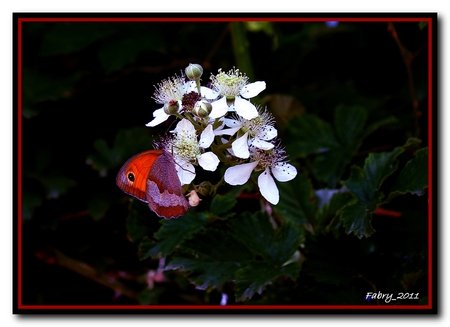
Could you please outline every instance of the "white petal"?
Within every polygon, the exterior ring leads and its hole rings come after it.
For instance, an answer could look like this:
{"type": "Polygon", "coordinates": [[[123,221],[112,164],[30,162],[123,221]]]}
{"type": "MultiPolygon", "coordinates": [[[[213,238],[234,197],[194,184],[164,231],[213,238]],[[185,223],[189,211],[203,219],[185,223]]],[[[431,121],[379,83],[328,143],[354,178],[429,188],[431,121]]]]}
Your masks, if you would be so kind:
{"type": "Polygon", "coordinates": [[[248,143],[248,132],[242,136],[234,141],[232,144],[232,148],[234,153],[236,157],[245,159],[249,158],[250,152],[249,154],[248,143]]]}
{"type": "Polygon", "coordinates": [[[266,83],[263,81],[256,81],[258,82],[251,83],[242,88],[240,92],[240,95],[248,99],[256,96],[262,91],[266,88],[266,83]]]}
{"type": "Polygon", "coordinates": [[[284,162],[280,162],[273,166],[271,168],[272,173],[277,180],[281,182],[289,181],[296,177],[297,173],[297,172],[296,168],[292,165],[284,162]]]}
{"type": "Polygon", "coordinates": [[[194,135],[196,134],[195,128],[192,123],[188,120],[186,119],[182,119],[177,125],[173,132],[175,132],[179,134],[182,134],[189,137],[189,136],[194,135]]]}
{"type": "Polygon", "coordinates": [[[220,93],[209,88],[201,86],[201,93],[206,99],[211,100],[216,99],[220,94],[220,93]]]}
{"type": "Polygon", "coordinates": [[[242,126],[242,123],[239,121],[234,119],[226,118],[225,117],[224,122],[226,126],[231,128],[240,127],[242,126]]]}
{"type": "Polygon", "coordinates": [[[234,103],[234,107],[237,113],[242,117],[248,120],[255,118],[259,115],[259,114],[256,108],[251,102],[240,97],[236,97],[234,103]]]}
{"type": "Polygon", "coordinates": [[[214,133],[212,125],[208,125],[201,134],[199,143],[199,147],[204,148],[208,148],[212,143],[214,139],[215,134],[214,133]]]}
{"type": "Polygon", "coordinates": [[[190,184],[195,177],[196,176],[194,167],[191,163],[183,161],[176,163],[175,167],[177,171],[178,176],[182,185],[189,184],[190,184]]]}
{"type": "Polygon", "coordinates": [[[211,118],[219,118],[225,115],[228,111],[228,107],[225,96],[224,98],[223,96],[222,98],[218,100],[211,103],[212,107],[212,110],[209,116],[211,118]]]}
{"type": "Polygon", "coordinates": [[[216,155],[211,152],[207,152],[199,156],[198,161],[199,165],[205,170],[211,171],[215,171],[220,161],[216,155]]]}
{"type": "Polygon", "coordinates": [[[146,124],[147,127],[153,127],[165,121],[169,118],[169,115],[166,114],[162,108],[160,109],[158,109],[153,112],[153,116],[155,117],[153,120],[146,124]]]}
{"type": "Polygon", "coordinates": [[[227,169],[225,172],[224,178],[227,183],[231,185],[242,185],[246,183],[250,177],[251,174],[254,168],[257,166],[258,162],[256,161],[254,162],[248,163],[234,166],[227,169]]]}
{"type": "Polygon", "coordinates": [[[257,137],[255,137],[252,142],[251,144],[256,147],[263,150],[269,150],[273,148],[274,148],[274,144],[261,140],[257,137]]]}
{"type": "Polygon", "coordinates": [[[214,133],[216,135],[230,135],[230,136],[235,134],[240,128],[241,127],[236,127],[234,128],[228,128],[219,130],[215,130],[214,133]]]}
{"type": "Polygon", "coordinates": [[[262,195],[266,200],[272,204],[276,205],[279,201],[279,192],[274,180],[270,174],[268,167],[264,172],[259,175],[258,179],[258,183],[259,189],[262,195]]]}
{"type": "Polygon", "coordinates": [[[277,136],[277,131],[275,127],[268,125],[264,125],[258,133],[258,136],[260,139],[268,141],[271,140],[277,136]]]}

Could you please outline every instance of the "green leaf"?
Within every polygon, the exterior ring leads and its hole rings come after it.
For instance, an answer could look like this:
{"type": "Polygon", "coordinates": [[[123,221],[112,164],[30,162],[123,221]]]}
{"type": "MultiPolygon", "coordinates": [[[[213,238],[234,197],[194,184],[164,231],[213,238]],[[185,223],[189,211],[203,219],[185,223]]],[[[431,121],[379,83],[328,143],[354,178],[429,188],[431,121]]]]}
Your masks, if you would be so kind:
{"type": "Polygon", "coordinates": [[[358,238],[367,237],[371,236],[375,231],[371,224],[372,214],[382,202],[383,195],[381,192],[374,196],[370,203],[358,201],[343,208],[341,215],[341,219],[345,228],[346,234],[354,233],[358,238]]]}
{"type": "Polygon", "coordinates": [[[220,216],[230,210],[236,205],[237,201],[234,197],[231,197],[227,195],[216,195],[212,200],[210,209],[212,214],[216,216],[220,216]]]}
{"type": "Polygon", "coordinates": [[[387,201],[398,195],[407,193],[408,192],[420,196],[424,194],[424,189],[428,187],[428,147],[419,150],[415,152],[414,158],[407,162],[396,181],[389,196],[387,201]]]}
{"type": "Polygon", "coordinates": [[[209,287],[214,288],[219,288],[226,282],[233,280],[236,272],[245,262],[253,259],[251,252],[247,250],[228,233],[221,230],[209,229],[204,233],[197,233],[194,238],[184,242],[182,251],[177,253],[170,261],[165,269],[176,269],[190,272],[189,278],[191,282],[195,284],[196,288],[204,290],[209,287]]]}
{"type": "Polygon", "coordinates": [[[367,137],[368,136],[382,126],[395,123],[399,121],[398,120],[396,117],[392,116],[388,116],[388,117],[383,118],[369,125],[364,129],[364,133],[363,138],[367,137]]]}
{"type": "Polygon", "coordinates": [[[322,120],[315,115],[309,114],[304,114],[293,117],[286,127],[286,139],[289,139],[290,141],[286,148],[286,152],[289,153],[291,158],[305,157],[311,154],[325,151],[329,148],[339,146],[334,133],[330,124],[322,120]]]}
{"type": "Polygon", "coordinates": [[[364,130],[368,116],[367,110],[363,107],[359,106],[351,106],[341,105],[336,107],[334,116],[335,126],[335,132],[329,123],[327,123],[314,115],[302,115],[294,117],[288,125],[287,132],[287,137],[292,141],[287,146],[287,152],[293,157],[305,157],[312,154],[316,154],[312,164],[312,169],[317,179],[326,183],[330,187],[336,187],[344,171],[346,166],[351,160],[361,145],[363,137],[364,130]]]}
{"type": "Polygon", "coordinates": [[[232,221],[232,234],[253,253],[260,255],[271,264],[280,266],[290,259],[299,246],[302,239],[302,235],[298,227],[288,220],[284,221],[281,227],[275,229],[271,223],[268,216],[259,212],[251,214],[249,213],[244,213],[232,221]]]}
{"type": "Polygon", "coordinates": [[[343,209],[341,216],[345,229],[347,233],[353,233],[360,238],[370,236],[374,231],[371,225],[372,214],[382,202],[384,195],[379,189],[386,178],[390,176],[398,167],[398,162],[397,157],[404,152],[406,148],[413,147],[420,143],[420,140],[412,138],[406,142],[404,146],[396,147],[392,152],[374,153],[370,153],[366,160],[363,168],[357,167],[352,167],[350,178],[343,183],[359,200],[343,209]]]}
{"type": "Polygon", "coordinates": [[[353,195],[349,192],[340,192],[334,194],[331,198],[329,202],[325,203],[319,210],[317,216],[317,224],[319,228],[325,228],[328,230],[331,228],[330,224],[336,217],[341,215],[341,210],[347,205],[351,203],[348,203],[354,199],[353,195]]]}
{"type": "Polygon", "coordinates": [[[166,267],[166,269],[177,269],[181,271],[189,271],[194,272],[189,275],[190,281],[195,284],[197,289],[204,290],[209,287],[218,288],[228,281],[233,280],[236,272],[239,268],[239,264],[234,262],[205,261],[200,258],[191,258],[193,259],[178,257],[174,257],[166,267]]]}
{"type": "Polygon", "coordinates": [[[295,262],[283,267],[276,267],[267,262],[250,262],[248,265],[238,270],[236,274],[236,301],[243,301],[252,297],[256,293],[261,294],[266,285],[273,283],[272,282],[277,278],[281,276],[287,276],[290,278],[295,279],[297,276],[301,267],[299,263],[295,262]]]}
{"type": "Polygon", "coordinates": [[[319,155],[314,159],[312,164],[314,173],[317,178],[322,181],[328,184],[328,186],[333,188],[336,187],[344,171],[346,166],[350,161],[359,146],[359,144],[357,148],[356,146],[353,151],[348,151],[344,148],[333,148],[326,152],[319,155]]]}
{"type": "Polygon", "coordinates": [[[335,123],[336,133],[342,143],[347,146],[352,145],[360,136],[364,130],[365,125],[368,117],[367,110],[360,106],[349,106],[341,105],[336,108],[335,113],[335,123]]]}
{"type": "Polygon", "coordinates": [[[308,177],[307,173],[299,173],[294,180],[284,183],[277,183],[280,194],[280,202],[274,207],[274,211],[284,219],[289,220],[299,225],[305,225],[314,220],[316,209],[316,201],[311,181],[308,177]]]}
{"type": "Polygon", "coordinates": [[[158,232],[154,235],[158,242],[151,241],[149,237],[144,237],[139,245],[140,255],[140,259],[143,260],[149,257],[166,256],[172,252],[178,246],[184,241],[192,236],[194,233],[199,231],[205,227],[207,223],[205,214],[190,211],[184,216],[177,219],[162,220],[162,226],[158,232]]]}
{"type": "Polygon", "coordinates": [[[397,156],[404,151],[404,147],[397,147],[392,152],[374,153],[370,153],[368,157],[365,161],[364,168],[353,166],[351,172],[350,178],[346,181],[342,183],[363,202],[367,203],[371,202],[382,183],[382,182],[396,170],[398,165],[397,156]]]}

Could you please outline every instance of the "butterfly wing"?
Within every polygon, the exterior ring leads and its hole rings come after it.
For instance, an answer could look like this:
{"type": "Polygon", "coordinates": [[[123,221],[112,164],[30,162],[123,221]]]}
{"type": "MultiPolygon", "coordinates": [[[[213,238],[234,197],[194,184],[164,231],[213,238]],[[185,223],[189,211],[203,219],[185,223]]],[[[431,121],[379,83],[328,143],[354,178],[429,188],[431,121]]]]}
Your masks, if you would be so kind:
{"type": "Polygon", "coordinates": [[[175,218],[185,214],[189,208],[188,203],[182,192],[182,187],[175,168],[175,163],[173,157],[168,152],[164,151],[155,161],[150,169],[146,183],[147,199],[149,206],[157,215],[166,219],[175,218]]]}
{"type": "Polygon", "coordinates": [[[175,168],[175,162],[172,156],[166,151],[161,149],[149,150],[138,154],[129,159],[121,168],[116,178],[116,183],[121,190],[130,195],[148,204],[151,210],[155,212],[158,216],[166,219],[175,218],[185,214],[189,208],[188,203],[182,192],[182,187],[175,168]]]}
{"type": "Polygon", "coordinates": [[[149,150],[138,154],[127,160],[120,170],[116,178],[116,183],[122,191],[144,202],[148,202],[146,193],[148,175],[150,170],[154,164],[154,162],[166,151],[162,150],[149,150]]]}

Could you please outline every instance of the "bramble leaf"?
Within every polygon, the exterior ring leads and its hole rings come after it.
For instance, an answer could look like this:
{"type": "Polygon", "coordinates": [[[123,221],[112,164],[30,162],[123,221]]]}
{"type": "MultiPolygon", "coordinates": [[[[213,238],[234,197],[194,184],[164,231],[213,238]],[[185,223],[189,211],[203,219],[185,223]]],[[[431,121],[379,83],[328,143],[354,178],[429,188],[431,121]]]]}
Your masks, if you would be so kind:
{"type": "Polygon", "coordinates": [[[144,237],[139,245],[140,259],[143,260],[149,257],[166,256],[170,253],[185,240],[190,238],[196,232],[202,230],[207,223],[205,214],[196,212],[189,212],[178,219],[162,220],[162,226],[154,236],[159,241],[156,243],[151,241],[149,237],[144,237]]]}
{"type": "Polygon", "coordinates": [[[309,224],[314,219],[316,211],[316,199],[313,190],[312,184],[306,173],[299,173],[294,180],[292,180],[286,183],[277,183],[280,194],[280,202],[274,207],[274,211],[286,220],[289,220],[299,225],[309,224]]]}
{"type": "Polygon", "coordinates": [[[388,202],[395,196],[409,192],[416,195],[420,196],[424,194],[424,190],[428,185],[428,147],[419,150],[415,153],[414,158],[407,162],[405,166],[398,177],[394,185],[388,198],[388,202]]]}
{"type": "Polygon", "coordinates": [[[300,269],[300,264],[297,262],[291,263],[285,266],[280,267],[274,266],[267,262],[250,262],[249,264],[238,271],[236,275],[236,301],[243,301],[252,297],[256,293],[261,294],[265,286],[269,285],[277,278],[281,276],[287,276],[292,279],[296,278],[300,269]]]}

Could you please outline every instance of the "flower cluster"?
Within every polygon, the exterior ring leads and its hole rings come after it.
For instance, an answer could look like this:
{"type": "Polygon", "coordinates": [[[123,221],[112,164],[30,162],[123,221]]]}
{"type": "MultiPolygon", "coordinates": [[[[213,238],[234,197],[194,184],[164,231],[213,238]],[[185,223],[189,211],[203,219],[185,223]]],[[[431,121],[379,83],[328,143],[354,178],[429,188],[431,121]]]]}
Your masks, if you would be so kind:
{"type": "Polygon", "coordinates": [[[236,69],[225,72],[220,69],[216,75],[212,75],[209,87],[199,85],[203,70],[199,64],[190,64],[182,74],[163,81],[157,85],[153,98],[162,107],[154,111],[152,120],[145,126],[152,127],[164,122],[172,115],[179,119],[175,128],[164,142],[164,147],[173,154],[179,179],[183,185],[191,183],[196,176],[196,165],[207,171],[215,171],[221,162],[227,166],[223,180],[230,185],[243,185],[248,181],[253,171],[263,171],[258,177],[258,186],[263,197],[272,204],[278,204],[279,194],[274,178],[281,182],[292,180],[297,174],[295,167],[286,162],[287,155],[278,141],[274,118],[267,110],[253,104],[249,99],[254,98],[267,87],[264,81],[249,83],[247,76],[236,69]]]}

